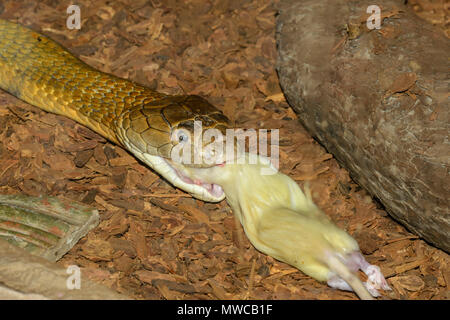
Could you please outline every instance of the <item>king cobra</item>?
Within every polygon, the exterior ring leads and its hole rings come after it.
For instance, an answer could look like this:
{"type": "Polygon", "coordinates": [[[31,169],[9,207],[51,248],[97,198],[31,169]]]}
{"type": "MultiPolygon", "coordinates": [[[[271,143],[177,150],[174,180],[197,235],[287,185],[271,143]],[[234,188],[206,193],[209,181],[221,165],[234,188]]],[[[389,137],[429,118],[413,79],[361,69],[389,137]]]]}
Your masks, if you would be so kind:
{"type": "MultiPolygon", "coordinates": [[[[133,82],[97,70],[78,59],[54,41],[21,25],[0,19],[0,87],[20,99],[46,111],[68,117],[86,126],[113,142],[123,147],[174,185],[201,200],[215,202],[223,200],[225,196],[221,186],[186,177],[172,166],[171,151],[179,144],[190,144],[190,150],[194,150],[194,123],[201,121],[203,131],[214,128],[223,133],[230,127],[230,121],[217,109],[201,97],[194,95],[167,95],[157,92],[133,82]]],[[[202,162],[190,166],[203,167],[212,167],[202,162]]]]}
{"type": "Polygon", "coordinates": [[[256,166],[229,162],[209,165],[205,162],[195,165],[171,160],[172,150],[180,144],[195,147],[195,131],[196,121],[202,121],[202,131],[213,128],[223,133],[230,127],[230,122],[220,111],[198,96],[170,96],[156,92],[132,82],[99,71],[87,65],[51,40],[20,25],[0,20],[0,87],[19,98],[44,110],[69,117],[125,148],[176,186],[205,201],[219,201],[226,198],[252,244],[259,250],[291,265],[320,281],[326,281],[330,286],[345,290],[353,290],[363,299],[371,299],[379,295],[377,289],[391,290],[379,268],[368,263],[361,254],[357,242],[348,234],[336,226],[312,201],[311,195],[305,196],[296,182],[271,167],[270,160],[260,157],[256,166]],[[359,268],[369,277],[364,285],[355,274],[359,268]],[[261,174],[261,169],[272,169],[271,174],[261,174]]]}

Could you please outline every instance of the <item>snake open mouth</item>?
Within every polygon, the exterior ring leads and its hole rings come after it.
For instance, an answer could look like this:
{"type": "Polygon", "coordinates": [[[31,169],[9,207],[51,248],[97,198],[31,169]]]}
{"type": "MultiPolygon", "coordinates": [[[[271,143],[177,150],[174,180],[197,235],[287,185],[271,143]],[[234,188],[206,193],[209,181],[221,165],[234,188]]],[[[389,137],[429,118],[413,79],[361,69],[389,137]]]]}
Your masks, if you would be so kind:
{"type": "Polygon", "coordinates": [[[127,148],[138,158],[159,174],[173,185],[201,200],[211,202],[220,202],[225,198],[225,194],[221,186],[203,181],[199,179],[189,177],[184,171],[188,170],[181,164],[178,164],[168,159],[158,156],[143,152],[132,143],[125,139],[124,143],[127,148]]]}
{"type": "Polygon", "coordinates": [[[187,176],[182,170],[182,166],[176,167],[168,160],[164,160],[167,164],[175,173],[182,183],[189,186],[178,186],[182,188],[182,189],[191,193],[195,196],[203,200],[217,202],[223,200],[225,196],[224,192],[221,186],[217,184],[206,182],[198,178],[192,178],[187,176]],[[197,192],[193,192],[190,190],[198,190],[199,187],[205,191],[199,197],[197,192]]]}
{"type": "Polygon", "coordinates": [[[222,196],[224,192],[221,186],[212,183],[208,183],[199,179],[197,179],[193,180],[185,175],[180,171],[174,168],[174,169],[181,180],[186,183],[199,186],[203,188],[207,191],[213,196],[218,198],[222,196]]]}

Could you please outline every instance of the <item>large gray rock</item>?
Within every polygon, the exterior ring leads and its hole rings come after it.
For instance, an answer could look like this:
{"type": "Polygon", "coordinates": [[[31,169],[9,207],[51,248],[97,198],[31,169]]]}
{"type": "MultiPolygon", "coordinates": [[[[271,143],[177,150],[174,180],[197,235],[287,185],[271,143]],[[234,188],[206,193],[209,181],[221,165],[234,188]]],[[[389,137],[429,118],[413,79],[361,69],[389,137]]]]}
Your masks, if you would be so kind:
{"type": "Polygon", "coordinates": [[[382,8],[382,14],[392,15],[383,21],[380,30],[369,31],[366,27],[364,16],[367,8],[373,1],[352,1],[282,0],[279,5],[279,15],[277,19],[277,42],[279,53],[277,68],[281,85],[289,103],[295,109],[304,125],[337,159],[350,172],[353,179],[381,201],[392,216],[426,240],[445,250],[450,252],[449,177],[450,149],[448,138],[450,121],[448,100],[449,40],[438,30],[419,18],[399,1],[380,0],[375,3],[382,8]],[[404,12],[396,12],[394,7],[401,8],[404,12]]]}

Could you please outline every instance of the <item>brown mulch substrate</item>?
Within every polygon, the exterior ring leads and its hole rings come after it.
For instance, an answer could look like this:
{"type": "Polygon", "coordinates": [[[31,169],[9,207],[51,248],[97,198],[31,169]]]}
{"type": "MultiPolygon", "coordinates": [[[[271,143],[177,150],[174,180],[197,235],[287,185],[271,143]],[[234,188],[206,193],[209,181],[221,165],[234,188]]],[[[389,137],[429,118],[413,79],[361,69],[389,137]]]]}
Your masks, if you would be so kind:
{"type": "MultiPolygon", "coordinates": [[[[386,292],[383,298],[406,299],[449,299],[449,256],[418,238],[388,216],[381,206],[349,178],[348,172],[307,133],[285,101],[279,86],[276,72],[275,19],[277,1],[251,0],[160,0],[80,1],[82,20],[81,30],[67,30],[66,25],[66,9],[72,1],[27,1],[8,0],[0,2],[0,17],[30,26],[56,40],[89,64],[103,71],[131,79],[168,94],[197,94],[205,97],[224,112],[239,128],[280,128],[280,169],[302,185],[309,180],[315,202],[342,228],[355,237],[369,262],[380,266],[394,292],[386,292]]],[[[334,290],[291,267],[256,251],[248,241],[225,201],[215,204],[201,202],[174,188],[123,149],[108,142],[98,135],[69,119],[44,112],[23,102],[4,92],[0,92],[0,193],[48,194],[80,201],[95,207],[101,212],[101,224],[83,239],[58,263],[63,266],[76,264],[82,268],[82,275],[136,299],[357,299],[353,293],[334,290]]],[[[444,2],[410,1],[427,19],[431,16],[440,27],[446,27],[444,2]],[[427,11],[428,6],[442,5],[427,11]]]]}

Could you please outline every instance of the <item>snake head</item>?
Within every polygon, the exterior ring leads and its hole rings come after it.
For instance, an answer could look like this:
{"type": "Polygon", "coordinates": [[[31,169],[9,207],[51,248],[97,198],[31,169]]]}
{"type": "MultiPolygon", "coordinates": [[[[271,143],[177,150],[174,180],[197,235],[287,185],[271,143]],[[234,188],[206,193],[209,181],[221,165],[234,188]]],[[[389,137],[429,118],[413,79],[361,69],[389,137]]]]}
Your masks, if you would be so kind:
{"type": "Polygon", "coordinates": [[[167,108],[163,111],[165,119],[171,124],[171,139],[173,146],[169,157],[171,160],[189,167],[204,168],[210,167],[224,162],[226,129],[231,127],[230,121],[217,109],[202,98],[198,96],[187,96],[180,102],[177,107],[167,108]]]}
{"type": "Polygon", "coordinates": [[[224,198],[223,189],[216,185],[185,177],[180,171],[175,169],[173,163],[187,167],[206,168],[222,164],[224,146],[223,139],[226,134],[226,129],[230,127],[230,121],[217,109],[201,97],[193,95],[187,96],[169,96],[160,98],[142,105],[135,106],[122,111],[115,121],[116,134],[119,141],[125,146],[137,157],[167,179],[174,185],[192,194],[196,197],[206,201],[219,201],[224,198]]]}

